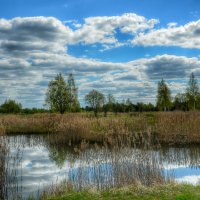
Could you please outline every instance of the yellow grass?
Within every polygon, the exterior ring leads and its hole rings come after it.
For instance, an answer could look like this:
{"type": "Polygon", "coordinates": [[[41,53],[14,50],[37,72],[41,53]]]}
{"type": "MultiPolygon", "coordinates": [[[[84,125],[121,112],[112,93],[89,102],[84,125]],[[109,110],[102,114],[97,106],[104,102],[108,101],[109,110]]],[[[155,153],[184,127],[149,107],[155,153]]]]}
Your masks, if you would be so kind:
{"type": "Polygon", "coordinates": [[[146,145],[150,143],[171,143],[175,144],[186,143],[200,143],[200,112],[159,112],[157,113],[144,113],[122,114],[116,116],[111,114],[107,117],[102,117],[96,118],[91,116],[91,114],[80,113],[60,115],[61,114],[45,114],[23,115],[0,115],[0,135],[7,134],[49,134],[50,141],[59,143],[63,143],[71,141],[80,141],[85,140],[91,142],[106,142],[110,144],[118,142],[140,143],[146,145]]]}

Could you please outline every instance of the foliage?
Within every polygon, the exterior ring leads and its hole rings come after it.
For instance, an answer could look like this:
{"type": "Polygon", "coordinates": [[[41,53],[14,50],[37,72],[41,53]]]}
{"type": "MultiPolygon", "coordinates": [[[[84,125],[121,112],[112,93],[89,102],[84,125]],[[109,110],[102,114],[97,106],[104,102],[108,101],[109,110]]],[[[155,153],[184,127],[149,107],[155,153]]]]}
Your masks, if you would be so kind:
{"type": "Polygon", "coordinates": [[[74,112],[79,112],[80,110],[80,104],[78,100],[78,89],[75,85],[74,77],[73,74],[69,74],[68,78],[68,82],[67,80],[68,84],[67,86],[69,93],[69,111],[74,112]]]}
{"type": "Polygon", "coordinates": [[[54,110],[60,112],[62,115],[65,112],[69,104],[70,100],[70,95],[67,84],[66,83],[62,75],[63,74],[59,74],[53,79],[55,80],[50,81],[49,85],[48,86],[48,90],[46,96],[46,104],[51,108],[49,109],[54,110]]]}
{"type": "Polygon", "coordinates": [[[20,113],[22,109],[22,106],[19,102],[18,104],[15,100],[8,99],[10,100],[6,100],[0,107],[0,112],[3,113],[20,113]]]}
{"type": "Polygon", "coordinates": [[[85,100],[88,105],[90,105],[93,110],[96,117],[97,117],[98,113],[103,106],[105,101],[105,96],[100,92],[96,90],[94,90],[90,91],[85,97],[85,100]]]}
{"type": "Polygon", "coordinates": [[[106,98],[103,106],[104,116],[106,117],[107,116],[107,112],[110,111],[110,112],[113,111],[114,106],[115,102],[115,99],[113,95],[112,94],[108,94],[107,98],[106,98]]]}
{"type": "Polygon", "coordinates": [[[187,111],[189,109],[188,106],[188,102],[186,94],[182,93],[178,93],[175,97],[174,102],[174,109],[176,110],[180,110],[187,111]]]}
{"type": "Polygon", "coordinates": [[[30,114],[43,113],[47,113],[48,111],[48,110],[40,108],[26,108],[22,109],[21,113],[26,114],[30,114]]]}
{"type": "Polygon", "coordinates": [[[186,95],[188,100],[189,108],[195,110],[196,108],[197,101],[199,94],[199,89],[198,82],[194,75],[194,73],[191,73],[190,78],[188,84],[188,86],[186,90],[186,95]]]}
{"type": "Polygon", "coordinates": [[[162,111],[165,111],[170,109],[171,105],[171,93],[167,85],[164,80],[163,78],[159,83],[158,81],[157,97],[157,108],[162,111]]]}

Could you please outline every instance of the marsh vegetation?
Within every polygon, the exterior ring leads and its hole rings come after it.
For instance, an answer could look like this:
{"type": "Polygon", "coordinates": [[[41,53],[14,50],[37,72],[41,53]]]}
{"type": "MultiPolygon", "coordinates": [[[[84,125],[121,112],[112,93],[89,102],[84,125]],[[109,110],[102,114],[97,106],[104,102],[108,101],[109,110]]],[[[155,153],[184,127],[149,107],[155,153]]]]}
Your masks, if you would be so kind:
{"type": "Polygon", "coordinates": [[[81,143],[83,140],[90,143],[106,143],[111,145],[117,143],[123,145],[138,145],[148,146],[162,144],[167,144],[171,145],[180,144],[198,144],[200,141],[199,127],[200,121],[200,112],[158,112],[154,113],[141,113],[119,114],[116,116],[112,114],[108,114],[108,117],[103,117],[96,118],[92,117],[92,114],[86,113],[78,113],[62,115],[56,114],[46,114],[22,115],[0,115],[0,134],[3,135],[32,134],[37,134],[46,135],[50,143],[60,144],[81,143]]]}

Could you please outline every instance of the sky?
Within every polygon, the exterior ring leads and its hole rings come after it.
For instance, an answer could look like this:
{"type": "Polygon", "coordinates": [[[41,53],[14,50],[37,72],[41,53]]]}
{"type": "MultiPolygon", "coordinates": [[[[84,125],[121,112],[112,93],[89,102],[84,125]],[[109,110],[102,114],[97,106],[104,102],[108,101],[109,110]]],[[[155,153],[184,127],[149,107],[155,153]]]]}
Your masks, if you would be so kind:
{"type": "Polygon", "coordinates": [[[100,0],[20,0],[0,0],[0,104],[7,99],[14,99],[22,103],[23,107],[43,107],[48,84],[58,73],[62,73],[67,81],[68,73],[73,73],[79,90],[79,98],[82,106],[85,106],[84,96],[93,89],[97,89],[106,95],[110,93],[119,101],[130,98],[134,104],[138,101],[156,103],[157,83],[164,77],[174,97],[178,92],[184,92],[191,72],[198,78],[200,77],[200,0],[100,0]]]}

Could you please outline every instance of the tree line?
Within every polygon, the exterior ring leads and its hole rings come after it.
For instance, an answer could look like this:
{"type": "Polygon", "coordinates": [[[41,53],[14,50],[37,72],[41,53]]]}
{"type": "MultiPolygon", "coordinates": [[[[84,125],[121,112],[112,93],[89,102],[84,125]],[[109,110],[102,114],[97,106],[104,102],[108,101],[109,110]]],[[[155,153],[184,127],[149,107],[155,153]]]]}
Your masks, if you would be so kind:
{"type": "Polygon", "coordinates": [[[112,94],[105,95],[101,92],[93,89],[89,93],[85,95],[85,101],[86,105],[85,108],[81,108],[78,98],[78,88],[76,87],[74,78],[73,74],[69,74],[66,82],[62,74],[56,75],[54,79],[49,82],[48,87],[46,94],[45,105],[47,108],[45,109],[31,108],[22,108],[22,105],[14,100],[9,99],[4,102],[0,107],[0,113],[21,113],[28,114],[49,112],[58,112],[62,114],[68,112],[93,111],[95,116],[98,116],[98,112],[103,112],[106,117],[108,112],[112,112],[116,114],[123,112],[128,112],[159,111],[167,111],[180,110],[184,111],[195,110],[200,109],[200,92],[198,82],[193,73],[190,74],[188,85],[184,93],[179,93],[172,99],[171,91],[164,79],[158,82],[157,95],[156,106],[151,103],[147,103],[139,102],[135,104],[129,99],[118,102],[112,94]]]}
{"type": "Polygon", "coordinates": [[[198,81],[195,77],[194,73],[191,73],[190,75],[188,84],[184,93],[179,93],[173,98],[172,98],[170,89],[169,88],[163,79],[158,83],[157,96],[157,103],[156,105],[158,110],[164,111],[171,110],[181,110],[185,111],[194,110],[199,110],[200,108],[200,92],[199,88],[198,81]]]}

